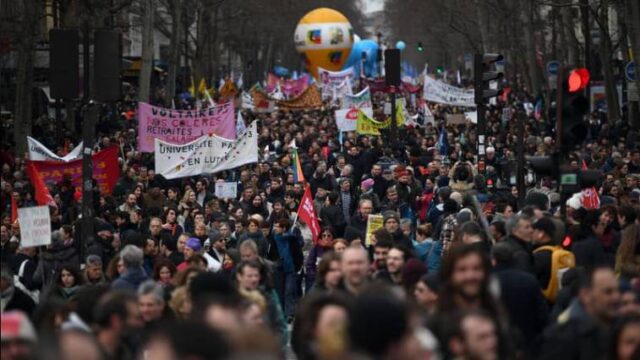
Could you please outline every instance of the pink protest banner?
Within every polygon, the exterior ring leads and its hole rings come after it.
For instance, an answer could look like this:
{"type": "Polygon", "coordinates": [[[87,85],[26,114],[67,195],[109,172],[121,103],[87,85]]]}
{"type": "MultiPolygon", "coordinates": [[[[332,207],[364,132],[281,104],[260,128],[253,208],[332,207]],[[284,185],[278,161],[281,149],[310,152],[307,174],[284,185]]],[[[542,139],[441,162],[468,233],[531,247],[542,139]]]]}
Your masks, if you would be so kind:
{"type": "Polygon", "coordinates": [[[175,144],[185,144],[207,134],[214,134],[229,139],[236,139],[234,107],[232,101],[212,107],[195,110],[177,110],[158,107],[142,102],[138,102],[138,115],[139,123],[138,140],[139,152],[154,152],[154,138],[175,144]]]}
{"type": "MultiPolygon", "coordinates": [[[[92,155],[93,169],[93,178],[95,179],[102,194],[106,195],[110,195],[120,175],[120,168],[118,162],[119,147],[113,146],[92,155]]],[[[78,189],[82,190],[82,159],[78,159],[70,162],[50,161],[28,161],[28,165],[32,165],[45,183],[51,182],[57,184],[61,183],[66,177],[69,177],[73,186],[78,189]]]]}
{"type": "Polygon", "coordinates": [[[308,86],[309,81],[309,77],[306,73],[297,79],[284,79],[280,78],[273,74],[268,74],[266,90],[269,92],[273,92],[276,88],[279,83],[280,87],[283,94],[289,98],[295,97],[302,94],[308,86]]]}

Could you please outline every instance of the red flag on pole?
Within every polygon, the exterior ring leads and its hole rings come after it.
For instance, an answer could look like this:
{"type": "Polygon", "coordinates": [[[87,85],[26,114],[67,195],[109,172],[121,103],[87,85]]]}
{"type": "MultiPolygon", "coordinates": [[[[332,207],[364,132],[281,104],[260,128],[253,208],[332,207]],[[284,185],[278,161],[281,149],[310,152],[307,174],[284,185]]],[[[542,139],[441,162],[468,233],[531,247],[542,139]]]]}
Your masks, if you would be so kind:
{"type": "Polygon", "coordinates": [[[26,166],[25,171],[27,175],[30,179],[34,187],[35,193],[35,199],[39,206],[46,205],[50,206],[57,207],[55,202],[42,178],[36,168],[33,162],[28,162],[26,166]]]}
{"type": "MultiPolygon", "coordinates": [[[[582,206],[586,209],[598,209],[600,206],[600,201],[599,197],[598,192],[595,186],[590,188],[584,189],[583,188],[581,196],[582,206]]],[[[583,159],[582,164],[582,170],[586,170],[588,169],[585,161],[583,159]]]]}
{"type": "Polygon", "coordinates": [[[313,198],[311,194],[311,190],[309,185],[305,186],[305,191],[300,203],[297,214],[299,219],[303,220],[307,225],[312,233],[314,245],[317,242],[321,231],[317,215],[316,214],[313,202],[313,198]]]}
{"type": "Polygon", "coordinates": [[[11,223],[14,224],[18,217],[18,205],[16,200],[11,194],[11,223]]]}

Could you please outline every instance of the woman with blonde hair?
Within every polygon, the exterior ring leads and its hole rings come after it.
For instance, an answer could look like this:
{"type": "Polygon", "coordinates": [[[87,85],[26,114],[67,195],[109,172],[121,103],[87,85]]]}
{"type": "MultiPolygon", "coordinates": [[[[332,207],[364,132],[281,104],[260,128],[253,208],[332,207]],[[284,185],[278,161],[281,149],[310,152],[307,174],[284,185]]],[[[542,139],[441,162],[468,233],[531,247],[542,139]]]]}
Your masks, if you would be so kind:
{"type": "Polygon", "coordinates": [[[179,319],[186,319],[190,316],[192,309],[192,304],[191,300],[187,286],[180,286],[173,291],[169,303],[170,307],[179,319]]]}

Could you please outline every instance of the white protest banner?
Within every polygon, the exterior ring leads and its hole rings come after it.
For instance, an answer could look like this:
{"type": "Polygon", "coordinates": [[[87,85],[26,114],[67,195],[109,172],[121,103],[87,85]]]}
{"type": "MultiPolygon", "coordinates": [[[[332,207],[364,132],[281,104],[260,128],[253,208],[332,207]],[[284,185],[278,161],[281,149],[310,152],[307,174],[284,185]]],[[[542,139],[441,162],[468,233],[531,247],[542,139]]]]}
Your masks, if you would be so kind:
{"type": "Polygon", "coordinates": [[[356,108],[357,109],[372,108],[371,96],[369,87],[367,87],[358,93],[353,95],[348,94],[343,97],[342,104],[342,109],[356,108]]]}
{"type": "Polygon", "coordinates": [[[455,87],[434,79],[428,76],[424,76],[424,92],[423,92],[425,100],[433,102],[456,106],[475,107],[474,94],[474,90],[455,87]]]}
{"type": "Polygon", "coordinates": [[[342,83],[338,85],[333,87],[332,92],[333,101],[337,103],[339,99],[341,99],[348,95],[352,95],[352,85],[350,79],[345,79],[342,83]]]}
{"type": "Polygon", "coordinates": [[[221,181],[215,183],[215,196],[222,199],[235,199],[237,196],[237,182],[225,182],[221,181]]]}
{"type": "Polygon", "coordinates": [[[257,124],[255,120],[243,135],[236,140],[231,140],[213,135],[206,135],[184,145],[173,144],[156,139],[154,149],[156,173],[162,175],[167,179],[172,179],[197,175],[215,173],[258,161],[258,143],[257,124]]]}
{"type": "Polygon", "coordinates": [[[55,154],[34,138],[27,136],[28,147],[29,151],[29,159],[33,161],[57,161],[68,162],[76,160],[81,158],[82,154],[82,147],[83,143],[81,141],[73,150],[63,157],[61,157],[55,154]]]}
{"type": "Polygon", "coordinates": [[[358,110],[360,110],[366,114],[369,118],[373,117],[373,108],[360,108],[362,109],[354,108],[348,108],[346,109],[339,109],[335,111],[336,124],[340,132],[356,131],[356,127],[358,114],[358,110]]]}
{"type": "Polygon", "coordinates": [[[28,247],[47,245],[51,243],[51,224],[49,206],[35,206],[37,207],[18,208],[18,217],[20,225],[21,246],[28,247]]]}
{"type": "Polygon", "coordinates": [[[323,98],[328,97],[334,96],[334,88],[341,86],[344,86],[344,82],[348,80],[349,89],[351,84],[351,80],[354,79],[355,75],[353,67],[343,70],[335,72],[318,67],[318,84],[322,89],[322,94],[323,98]]]}

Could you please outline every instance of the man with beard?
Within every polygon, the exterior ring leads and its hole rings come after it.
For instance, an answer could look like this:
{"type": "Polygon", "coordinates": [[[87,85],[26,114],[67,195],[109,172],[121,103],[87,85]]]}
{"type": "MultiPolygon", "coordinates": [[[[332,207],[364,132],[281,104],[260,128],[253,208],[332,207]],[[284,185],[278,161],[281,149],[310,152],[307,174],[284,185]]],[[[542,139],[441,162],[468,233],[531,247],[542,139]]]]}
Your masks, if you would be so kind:
{"type": "Polygon", "coordinates": [[[402,281],[402,271],[408,259],[411,258],[411,250],[405,246],[399,245],[393,245],[389,250],[385,262],[385,269],[377,274],[377,279],[379,279],[395,285],[401,285],[402,281]]]}
{"type": "Polygon", "coordinates": [[[372,268],[375,278],[378,278],[379,274],[386,270],[386,260],[390,250],[393,245],[392,238],[388,232],[384,229],[379,229],[372,234],[372,240],[375,239],[375,244],[373,247],[373,261],[372,268]]]}
{"type": "Polygon", "coordinates": [[[109,292],[102,297],[95,308],[94,319],[96,330],[96,339],[100,347],[105,359],[133,359],[140,343],[139,332],[144,325],[140,313],[135,295],[129,292],[123,291],[109,292]]]}
{"type": "MultiPolygon", "coordinates": [[[[450,324],[455,320],[455,314],[460,311],[484,311],[499,324],[507,323],[501,317],[502,311],[498,302],[491,293],[489,288],[491,267],[490,260],[487,254],[476,246],[460,244],[456,244],[456,246],[452,246],[444,260],[440,273],[442,284],[440,290],[437,309],[429,324],[430,328],[438,338],[441,344],[447,344],[450,324]]],[[[498,328],[498,350],[499,358],[513,358],[507,344],[513,343],[504,340],[503,335],[508,333],[506,329],[498,328]]],[[[444,355],[452,355],[448,353],[444,355]]]]}

